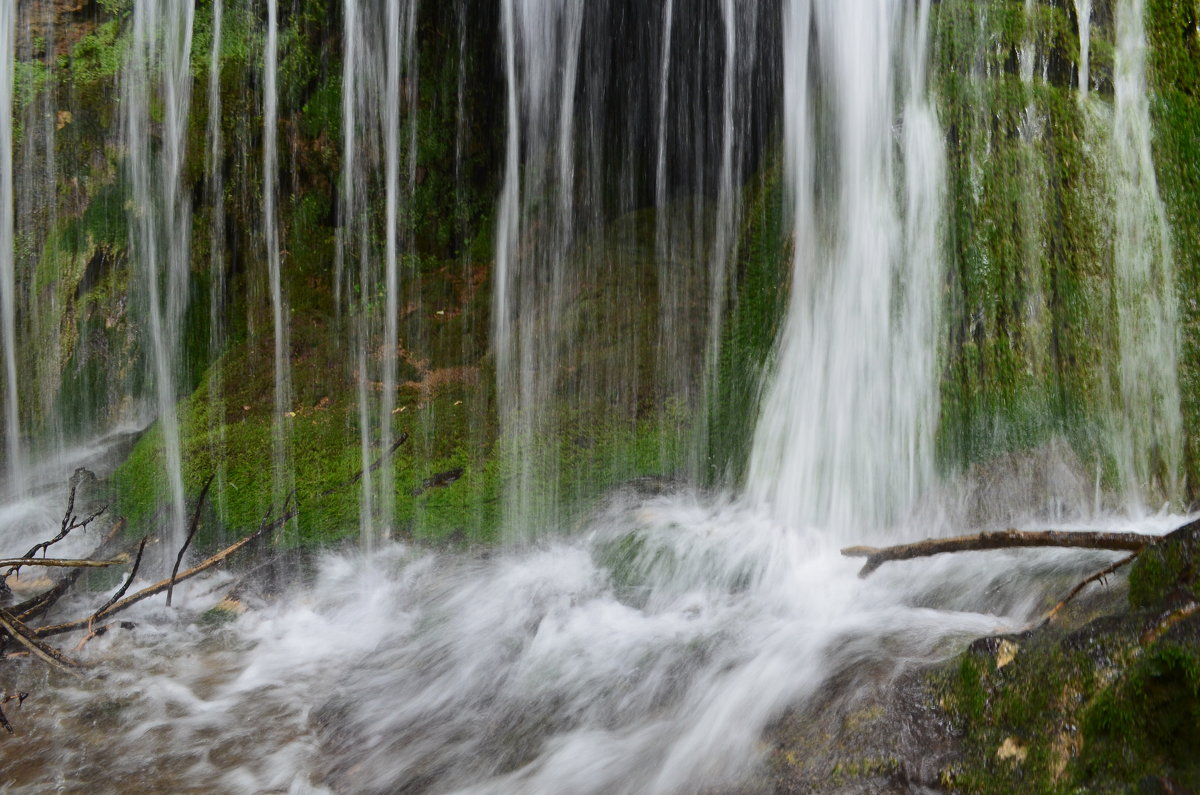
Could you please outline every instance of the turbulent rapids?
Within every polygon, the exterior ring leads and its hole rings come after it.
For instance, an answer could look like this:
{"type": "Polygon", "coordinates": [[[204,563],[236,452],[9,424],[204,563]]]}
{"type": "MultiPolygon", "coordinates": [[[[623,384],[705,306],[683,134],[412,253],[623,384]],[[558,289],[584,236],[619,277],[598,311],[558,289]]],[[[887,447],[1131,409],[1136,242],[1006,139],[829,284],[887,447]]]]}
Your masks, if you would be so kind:
{"type": "MultiPolygon", "coordinates": [[[[153,769],[152,791],[311,792],[433,791],[563,793],[751,791],[767,725],[838,679],[840,698],[851,699],[855,688],[889,687],[909,664],[938,658],[970,637],[1019,628],[1038,594],[1029,588],[1036,574],[1081,572],[1105,557],[1065,553],[1009,554],[1002,562],[903,564],[863,582],[856,577],[857,564],[840,557],[825,533],[785,528],[742,505],[683,497],[640,499],[624,494],[568,540],[482,555],[432,553],[390,543],[372,553],[329,553],[316,558],[314,582],[271,596],[242,592],[250,609],[235,622],[214,626],[204,614],[233,584],[225,576],[188,586],[176,610],[150,603],[126,614],[138,630],[111,632],[91,642],[84,657],[104,672],[85,685],[57,685],[38,708],[16,713],[35,750],[24,766],[6,771],[11,792],[41,791],[52,768],[63,791],[117,788],[153,769]],[[63,731],[78,735],[82,742],[59,746],[63,731]]],[[[1165,529],[1171,521],[1161,519],[1142,528],[1165,529]]]]}
{"type": "MultiPolygon", "coordinates": [[[[78,619],[77,632],[22,636],[11,613],[68,575],[30,564],[7,576],[0,691],[12,735],[0,738],[0,787],[7,792],[715,793],[972,790],[970,700],[956,691],[974,653],[1007,666],[1049,605],[1119,557],[1108,551],[1006,549],[892,562],[865,579],[841,550],[1000,529],[1133,532],[1157,539],[1182,524],[1197,492],[1195,319],[1184,297],[1200,267],[1186,241],[1189,173],[1162,164],[1186,159],[1188,96],[1169,85],[1156,0],[652,0],[197,0],[17,0],[0,7],[0,310],[4,439],[0,553],[16,556],[96,514],[39,555],[110,561],[20,620],[32,628],[78,619]],[[101,606],[207,560],[212,567],[109,617],[101,606]],[[44,665],[48,642],[70,665],[44,665]],[[847,731],[862,748],[832,747],[847,731]]],[[[1057,733],[1051,763],[1012,731],[979,741],[985,764],[1042,765],[1067,782],[1085,742],[1057,733]]],[[[1120,587],[1082,603],[1079,623],[1125,598],[1120,587]]],[[[1197,611],[1172,602],[1155,640],[1197,611]]]]}

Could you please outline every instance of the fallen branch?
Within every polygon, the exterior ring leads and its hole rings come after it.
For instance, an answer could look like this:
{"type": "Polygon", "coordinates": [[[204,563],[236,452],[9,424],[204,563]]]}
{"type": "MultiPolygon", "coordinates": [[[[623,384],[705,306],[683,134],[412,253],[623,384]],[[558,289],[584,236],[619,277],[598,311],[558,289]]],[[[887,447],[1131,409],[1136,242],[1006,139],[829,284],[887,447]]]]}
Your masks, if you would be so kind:
{"type": "Polygon", "coordinates": [[[120,600],[125,594],[134,580],[140,567],[145,547],[149,537],[145,536],[140,542],[137,554],[128,576],[124,583],[112,597],[103,606],[93,613],[88,622],[89,634],[92,632],[91,628],[97,617],[105,610],[120,600]]]}
{"type": "Polygon", "coordinates": [[[290,493],[284,504],[285,512],[272,522],[270,518],[274,511],[273,506],[268,509],[260,526],[256,531],[175,577],[168,578],[141,590],[96,612],[89,617],[56,625],[42,627],[35,631],[38,637],[46,637],[87,627],[95,621],[107,617],[166,590],[175,582],[181,582],[197,575],[223,562],[230,556],[262,536],[280,527],[298,515],[298,510],[294,508],[289,511],[287,507],[293,497],[290,493]]]}
{"type": "Polygon", "coordinates": [[[0,700],[0,727],[7,731],[10,735],[15,733],[14,728],[9,721],[3,711],[3,705],[15,700],[18,702],[18,707],[22,705],[24,701],[28,696],[28,692],[20,692],[16,695],[6,694],[4,698],[0,700]]]}
{"type": "MultiPolygon", "coordinates": [[[[11,608],[11,612],[21,621],[25,622],[50,608],[75,584],[84,569],[75,569],[70,572],[51,589],[29,599],[11,608]]],[[[97,547],[90,559],[98,557],[122,532],[126,523],[123,518],[114,523],[105,537],[97,547]]]]}
{"type": "Polygon", "coordinates": [[[25,625],[6,609],[0,607],[0,628],[9,636],[28,649],[31,653],[51,666],[69,674],[76,676],[80,675],[75,669],[79,667],[78,663],[67,657],[53,647],[41,640],[35,632],[25,625]]]}
{"type": "Polygon", "coordinates": [[[38,566],[62,568],[102,568],[127,563],[127,559],[96,560],[88,559],[29,558],[28,558],[16,558],[12,559],[0,559],[0,566],[12,566],[16,567],[33,566],[38,566]]]}
{"type": "Polygon", "coordinates": [[[1184,620],[1200,613],[1200,604],[1193,602],[1172,612],[1155,627],[1147,631],[1140,637],[1140,641],[1143,646],[1147,646],[1156,642],[1174,625],[1184,620]]]}
{"type": "Polygon", "coordinates": [[[170,582],[167,589],[166,605],[171,607],[175,579],[184,556],[193,539],[198,527],[201,510],[215,475],[210,475],[205,483],[199,496],[193,513],[186,538],[179,551],[171,573],[170,582]]]}
{"type": "Polygon", "coordinates": [[[953,552],[1040,547],[1056,547],[1138,552],[1157,541],[1158,537],[1127,533],[1054,531],[1020,531],[1012,529],[1004,531],[979,533],[975,535],[926,540],[914,543],[881,548],[862,546],[849,547],[841,550],[842,554],[849,557],[866,557],[867,561],[859,572],[859,577],[866,577],[884,563],[953,552]]]}
{"type": "Polygon", "coordinates": [[[1137,552],[1121,559],[1109,566],[1085,579],[1078,584],[1061,600],[1049,611],[1040,624],[1041,627],[1050,623],[1064,607],[1090,583],[1102,580],[1124,566],[1134,561],[1137,557],[1137,552]]]}

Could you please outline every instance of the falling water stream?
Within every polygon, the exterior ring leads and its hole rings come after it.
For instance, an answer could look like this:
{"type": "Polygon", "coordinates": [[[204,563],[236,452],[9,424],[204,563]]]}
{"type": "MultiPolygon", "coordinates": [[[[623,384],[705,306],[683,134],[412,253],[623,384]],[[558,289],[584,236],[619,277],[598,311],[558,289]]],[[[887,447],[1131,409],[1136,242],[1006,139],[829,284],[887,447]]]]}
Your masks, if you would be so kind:
{"type": "Polygon", "coordinates": [[[1149,101],[1146,93],[1144,7],[1143,0],[1123,0],[1116,5],[1116,38],[1113,146],[1115,197],[1115,284],[1120,352],[1116,442],[1116,456],[1128,502],[1137,503],[1148,494],[1170,502],[1180,497],[1178,474],[1184,441],[1177,373],[1178,325],[1170,233],[1158,188],[1152,156],[1149,101]]]}
{"type": "Polygon", "coordinates": [[[169,496],[171,539],[183,543],[185,504],[179,424],[176,411],[177,385],[182,353],[182,320],[188,298],[191,227],[190,198],[181,186],[191,92],[191,46],[194,6],[169,0],[138,0],[133,9],[133,39],[124,77],[124,126],[134,210],[129,214],[131,251],[141,275],[139,283],[144,285],[157,412],[163,435],[169,496]],[[151,146],[156,129],[155,100],[161,103],[161,147],[151,146]]]}
{"type": "MultiPolygon", "coordinates": [[[[1072,577],[1110,558],[1104,553],[1018,552],[893,564],[864,581],[838,550],[848,543],[946,533],[956,528],[916,525],[914,510],[935,485],[945,267],[946,143],[930,90],[930,0],[783,0],[778,20],[754,0],[721,0],[704,26],[673,0],[654,10],[662,34],[646,51],[648,137],[623,142],[620,164],[600,141],[606,84],[588,69],[606,36],[581,3],[564,0],[499,0],[504,136],[496,207],[491,339],[504,471],[505,547],[438,551],[395,539],[392,469],[370,464],[393,444],[409,206],[417,183],[417,0],[343,1],[337,251],[331,281],[348,368],[354,371],[361,464],[361,545],[325,552],[279,593],[224,572],[181,585],[173,608],[151,599],[123,614],[137,629],[115,627],[74,653],[101,673],[40,689],[18,714],[24,751],[0,773],[0,787],[12,793],[114,791],[136,781],[157,792],[675,793],[755,790],[770,725],[837,680],[881,686],[912,666],[943,659],[979,635],[1020,629],[1037,607],[1046,576],[1072,577]],[[639,190],[661,210],[653,225],[658,361],[665,372],[683,357],[674,335],[690,324],[703,351],[693,383],[708,381],[719,357],[751,162],[749,108],[762,85],[761,31],[781,26],[781,142],[790,234],[788,307],[766,371],[744,487],[678,487],[650,496],[635,484],[615,490],[567,527],[553,484],[557,461],[538,444],[554,427],[560,375],[582,355],[565,340],[570,306],[604,264],[580,263],[588,236],[603,218],[601,176],[645,167],[644,187],[622,186],[618,209],[637,208],[639,190]],[[698,302],[683,301],[672,282],[686,258],[700,260],[706,273],[698,302]],[[208,609],[232,593],[249,609],[234,621],[214,622],[208,609]],[[682,52],[711,44],[720,51],[706,70],[687,71],[682,52]]],[[[1117,289],[1121,297],[1119,394],[1133,419],[1112,421],[1130,506],[1144,493],[1177,496],[1181,429],[1169,236],[1150,157],[1140,0],[1118,2],[1114,158],[1117,289]]],[[[190,95],[192,3],[136,0],[122,102],[134,258],[146,296],[154,380],[175,528],[185,517],[176,395],[191,240],[190,198],[180,183],[190,95]]],[[[263,85],[262,232],[272,311],[275,496],[291,488],[286,431],[292,406],[285,254],[280,241],[279,8],[267,0],[263,85]]],[[[0,255],[9,469],[21,462],[14,370],[10,121],[0,114],[0,255]]],[[[214,0],[207,130],[214,274],[226,273],[216,244],[225,231],[218,55],[222,46],[222,0],[214,0]]],[[[19,547],[57,525],[62,493],[45,490],[0,507],[0,538],[19,547]]],[[[123,435],[44,458],[39,484],[62,482],[74,467],[117,455],[123,435]]],[[[11,87],[13,9],[3,5],[0,22],[0,82],[11,87]]],[[[1176,520],[1164,514],[1143,519],[1137,530],[1164,533],[1176,520]]],[[[1127,527],[1124,518],[1091,516],[1087,526],[1127,527]]],[[[1021,65],[1025,85],[1034,81],[1032,48],[1021,65]]],[[[80,554],[94,543],[94,532],[71,539],[80,554]]],[[[214,308],[227,286],[213,278],[214,308]]],[[[456,178],[464,144],[456,130],[456,178]]]]}

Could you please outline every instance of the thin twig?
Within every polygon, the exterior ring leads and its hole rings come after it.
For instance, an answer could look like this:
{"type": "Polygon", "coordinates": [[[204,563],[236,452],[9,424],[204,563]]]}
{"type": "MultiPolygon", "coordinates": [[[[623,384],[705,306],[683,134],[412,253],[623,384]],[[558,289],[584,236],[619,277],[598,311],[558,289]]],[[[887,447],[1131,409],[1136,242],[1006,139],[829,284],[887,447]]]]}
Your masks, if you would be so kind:
{"type": "Polygon", "coordinates": [[[119,589],[103,606],[93,613],[88,622],[89,630],[98,615],[121,599],[125,594],[134,580],[138,571],[149,536],[145,536],[141,540],[134,562],[128,577],[119,589]]]}
{"type": "MultiPolygon", "coordinates": [[[[49,540],[35,545],[22,557],[27,558],[34,558],[39,551],[44,553],[46,549],[64,539],[75,529],[84,528],[106,511],[108,506],[103,506],[82,521],[78,521],[74,514],[74,510],[78,481],[75,481],[70,488],[67,507],[62,520],[59,533],[49,540]]],[[[10,576],[19,570],[20,564],[9,569],[6,576],[10,576]]],[[[77,468],[76,475],[80,472],[77,468]]]]}
{"type": "Polygon", "coordinates": [[[1135,560],[1138,554],[1137,552],[1119,560],[1102,570],[1091,575],[1079,583],[1060,601],[1049,611],[1038,626],[1044,626],[1050,623],[1064,607],[1088,585],[1093,582],[1099,581],[1135,560]]]}
{"type": "Polygon", "coordinates": [[[317,500],[331,495],[346,487],[352,486],[360,481],[366,473],[372,473],[378,470],[388,458],[392,456],[399,448],[408,441],[410,435],[406,432],[402,432],[390,446],[388,450],[383,453],[368,467],[357,472],[344,482],[331,487],[316,495],[317,500]]]}
{"type": "Polygon", "coordinates": [[[186,538],[178,553],[171,573],[170,582],[167,590],[166,603],[168,607],[172,605],[173,590],[175,579],[184,556],[198,528],[200,513],[212,482],[216,474],[207,479],[197,500],[186,538]]]}
{"type": "MultiPolygon", "coordinates": [[[[11,612],[20,620],[24,622],[53,606],[74,584],[83,573],[83,569],[75,569],[70,572],[51,589],[27,600],[11,608],[11,612]]],[[[123,518],[116,521],[93,553],[92,558],[98,557],[119,535],[124,528],[126,523],[123,518]]]]}
{"type": "Polygon", "coordinates": [[[1191,603],[1169,614],[1155,627],[1147,631],[1140,637],[1140,641],[1143,646],[1147,646],[1156,642],[1174,625],[1190,617],[1200,613],[1200,604],[1191,601],[1191,603]]]}

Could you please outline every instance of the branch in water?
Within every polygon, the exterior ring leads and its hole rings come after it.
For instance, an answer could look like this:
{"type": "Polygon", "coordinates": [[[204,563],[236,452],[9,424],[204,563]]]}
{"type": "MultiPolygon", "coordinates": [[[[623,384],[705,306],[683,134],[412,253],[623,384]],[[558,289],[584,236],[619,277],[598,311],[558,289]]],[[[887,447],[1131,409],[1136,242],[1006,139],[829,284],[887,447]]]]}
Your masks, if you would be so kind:
{"type": "Polygon", "coordinates": [[[1138,552],[1157,541],[1158,537],[1132,533],[1122,533],[1073,531],[1022,531],[1010,530],[938,539],[927,539],[919,542],[882,548],[859,546],[844,548],[842,554],[848,557],[866,557],[867,561],[859,572],[859,577],[866,577],[886,562],[911,559],[952,552],[973,551],[1039,547],[1056,547],[1138,552]]]}
{"type": "Polygon", "coordinates": [[[265,534],[281,527],[288,521],[298,515],[298,508],[287,509],[292,497],[290,493],[284,504],[284,513],[272,522],[270,518],[274,511],[274,506],[269,508],[258,529],[250,535],[233,544],[200,563],[174,577],[170,577],[126,597],[86,618],[51,626],[42,627],[37,630],[38,637],[46,637],[87,627],[96,621],[107,617],[168,589],[174,583],[178,583],[197,575],[223,562],[230,556],[265,534]]]}

